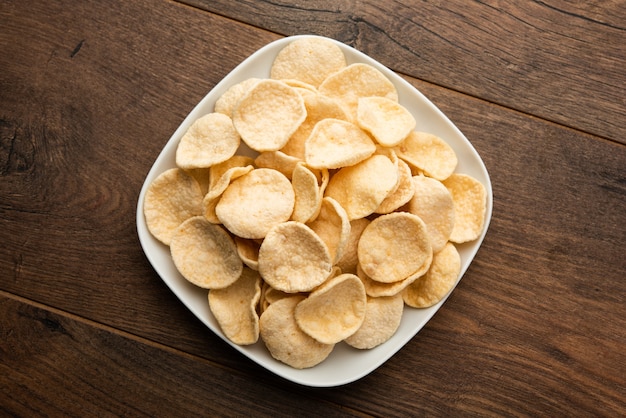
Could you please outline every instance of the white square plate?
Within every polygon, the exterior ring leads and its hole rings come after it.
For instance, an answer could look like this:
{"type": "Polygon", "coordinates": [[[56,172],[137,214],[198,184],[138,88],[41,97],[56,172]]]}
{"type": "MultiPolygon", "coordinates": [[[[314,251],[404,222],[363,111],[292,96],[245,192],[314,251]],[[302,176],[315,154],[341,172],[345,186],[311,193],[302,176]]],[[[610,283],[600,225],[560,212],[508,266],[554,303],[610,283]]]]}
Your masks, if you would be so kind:
{"type": "MultiPolygon", "coordinates": [[[[315,387],[329,387],[343,385],[362,378],[385,362],[415,336],[444,303],[445,299],[433,307],[425,309],[406,308],[400,325],[395,335],[385,343],[370,350],[357,350],[343,343],[337,344],[330,356],[322,363],[310,369],[297,370],[273,359],[261,341],[251,346],[238,346],[232,343],[224,336],[209,309],[206,291],[187,282],[177,271],[170,256],[169,248],[155,239],[148,231],[143,212],[143,202],[147,187],[160,173],[175,166],[175,152],[179,140],[191,124],[202,115],[212,112],[215,101],[231,86],[250,77],[268,78],[272,62],[279,51],[289,43],[305,35],[282,38],[263,47],[241,63],[210,91],[185,119],[169,140],[156,160],[146,178],[139,197],[137,211],[137,226],[139,238],[145,254],[157,273],[182,302],[211,330],[234,348],[270,371],[284,378],[299,384],[315,387]]],[[[462,260],[460,279],[468,268],[483,240],[489,225],[492,211],[492,191],[489,176],[482,160],[472,145],[453,123],[432,103],[409,83],[381,64],[364,54],[342,43],[332,40],[342,49],[349,64],[357,62],[366,63],[376,67],[392,81],[397,89],[400,103],[412,113],[417,121],[417,129],[435,134],[446,140],[456,152],[459,161],[456,172],[469,174],[483,183],[487,191],[487,208],[484,230],[476,241],[457,246],[462,260]]]]}

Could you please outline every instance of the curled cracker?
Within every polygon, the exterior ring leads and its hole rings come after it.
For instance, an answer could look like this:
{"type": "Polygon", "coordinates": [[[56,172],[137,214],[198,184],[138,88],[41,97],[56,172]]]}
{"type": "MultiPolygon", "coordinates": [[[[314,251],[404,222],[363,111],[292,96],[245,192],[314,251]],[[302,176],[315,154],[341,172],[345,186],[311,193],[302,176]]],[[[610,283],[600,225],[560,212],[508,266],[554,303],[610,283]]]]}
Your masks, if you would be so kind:
{"type": "Polygon", "coordinates": [[[431,242],[433,252],[437,252],[441,250],[448,241],[455,225],[455,214],[454,205],[451,193],[448,190],[441,182],[435,179],[423,176],[414,176],[412,180],[415,192],[407,207],[408,211],[420,217],[425,223],[431,242]]]}
{"type": "Polygon", "coordinates": [[[402,160],[398,160],[398,187],[385,198],[378,207],[375,212],[381,214],[386,214],[395,211],[411,200],[415,193],[410,167],[402,160]]]}
{"type": "Polygon", "coordinates": [[[460,255],[452,243],[447,243],[442,250],[434,255],[432,263],[428,271],[424,276],[407,287],[402,291],[402,296],[406,304],[412,307],[419,308],[426,308],[434,305],[439,302],[451,291],[459,277],[461,265],[460,255]]]}
{"type": "Polygon", "coordinates": [[[354,334],[346,338],[345,341],[350,346],[360,349],[371,349],[389,340],[396,332],[401,322],[404,306],[404,302],[400,294],[393,296],[374,298],[368,296],[367,301],[365,317],[362,325],[354,334]]]}
{"type": "Polygon", "coordinates": [[[256,309],[261,293],[261,279],[257,271],[245,268],[240,277],[232,284],[226,288],[209,290],[208,297],[209,306],[221,329],[229,340],[238,345],[248,345],[256,343],[259,337],[259,318],[256,309]]]}
{"type": "Polygon", "coordinates": [[[483,230],[487,203],[487,194],[484,185],[474,178],[465,174],[453,174],[443,182],[444,186],[450,191],[454,202],[455,220],[455,224],[450,236],[450,241],[457,243],[469,242],[478,238],[483,230]]]}
{"type": "Polygon", "coordinates": [[[303,163],[298,163],[292,173],[292,183],[295,195],[295,200],[294,209],[292,215],[292,220],[304,223],[314,220],[320,212],[322,203],[322,191],[318,183],[316,175],[303,163]]]}
{"type": "Polygon", "coordinates": [[[344,273],[351,273],[356,274],[357,270],[358,258],[357,252],[358,242],[364,229],[371,222],[366,218],[361,218],[350,221],[350,233],[344,248],[344,252],[336,264],[344,273]]]}
{"type": "Polygon", "coordinates": [[[335,344],[322,344],[302,331],[295,321],[294,312],[296,307],[305,297],[297,295],[280,299],[268,305],[260,317],[260,336],[272,357],[296,369],[310,368],[324,361],[331,354],[335,344]]]}
{"type": "Polygon", "coordinates": [[[359,278],[352,274],[340,274],[326,282],[297,305],[294,313],[297,324],[303,331],[316,340],[325,344],[335,344],[352,335],[361,325],[365,317],[366,305],[367,300],[365,291],[359,278]]]}
{"type": "Polygon", "coordinates": [[[321,204],[321,209],[315,220],[307,224],[326,244],[330,252],[332,263],[335,264],[338,259],[342,257],[344,249],[350,235],[351,224],[345,211],[336,201],[330,197],[323,197],[321,204]]]}

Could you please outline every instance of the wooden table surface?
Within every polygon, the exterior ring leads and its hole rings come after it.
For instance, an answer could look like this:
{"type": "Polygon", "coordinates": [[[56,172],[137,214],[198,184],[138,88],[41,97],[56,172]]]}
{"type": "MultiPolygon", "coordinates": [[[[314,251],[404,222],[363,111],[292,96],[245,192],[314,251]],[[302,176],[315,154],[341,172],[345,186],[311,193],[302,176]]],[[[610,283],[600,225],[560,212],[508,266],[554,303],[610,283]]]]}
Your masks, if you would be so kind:
{"type": "Polygon", "coordinates": [[[202,0],[176,1],[34,1],[0,0],[0,397],[0,416],[460,416],[623,416],[626,410],[626,51],[626,3],[622,0],[580,2],[561,0],[544,2],[450,1],[319,1],[297,2],[202,0]],[[482,246],[459,286],[424,329],[385,364],[357,382],[335,388],[311,388],[286,381],[250,361],[216,336],[182,305],[154,271],[140,247],[135,220],[137,200],[146,174],[168,139],[190,110],[225,75],[257,49],[284,36],[309,33],[331,37],[359,49],[402,75],[446,113],[476,147],[490,172],[494,195],[492,223],[482,246]]]}

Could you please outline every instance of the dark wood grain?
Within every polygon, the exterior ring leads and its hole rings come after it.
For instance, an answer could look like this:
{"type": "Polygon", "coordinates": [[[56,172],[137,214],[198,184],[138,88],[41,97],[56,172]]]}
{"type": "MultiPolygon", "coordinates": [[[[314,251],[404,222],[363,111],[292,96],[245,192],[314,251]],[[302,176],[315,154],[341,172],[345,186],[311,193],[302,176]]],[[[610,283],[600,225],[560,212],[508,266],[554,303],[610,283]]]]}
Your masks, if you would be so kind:
{"type": "MultiPolygon", "coordinates": [[[[166,322],[175,330],[178,323],[192,321],[192,317],[175,299],[151,269],[140,248],[135,226],[135,208],[143,180],[158,153],[183,118],[214,85],[247,55],[278,36],[263,32],[178,5],[166,4],[154,9],[150,4],[120,4],[114,8],[96,3],[73,8],[59,2],[7,7],[2,26],[6,41],[2,44],[0,84],[3,102],[0,115],[1,225],[4,237],[2,249],[3,289],[93,318],[109,312],[109,325],[133,331],[149,328],[174,343],[180,341],[181,336],[171,336],[159,325],[164,306],[175,306],[166,322]],[[55,13],[55,20],[48,19],[46,13],[55,13]],[[229,31],[237,33],[237,37],[228,36],[229,31]],[[176,93],[163,95],[164,90],[176,93]]],[[[203,351],[205,343],[196,343],[196,351],[203,351]]]]}
{"type": "Polygon", "coordinates": [[[439,85],[626,144],[626,129],[623,122],[626,117],[626,63],[623,44],[626,37],[626,8],[623,1],[573,2],[567,0],[510,2],[478,1],[419,1],[391,2],[342,0],[330,2],[323,1],[291,2],[258,1],[230,2],[226,0],[184,0],[190,4],[285,35],[312,33],[335,38],[359,49],[396,71],[439,85]]]}
{"type": "MultiPolygon", "coordinates": [[[[494,215],[488,236],[464,279],[445,305],[422,332],[381,368],[351,385],[332,389],[310,389],[283,381],[241,356],[200,324],[159,279],[141,251],[135,228],[135,212],[139,190],[152,163],[179,123],[208,90],[250,53],[280,35],[262,29],[284,19],[283,28],[306,23],[298,9],[284,13],[268,2],[241,2],[241,16],[232,11],[208,12],[172,2],[4,2],[0,8],[0,355],[2,393],[0,411],[22,415],[181,415],[200,414],[267,415],[271,414],[409,416],[422,415],[615,416],[626,409],[625,259],[626,225],[626,148],[615,136],[616,130],[601,119],[592,123],[594,109],[606,106],[606,87],[620,78],[608,67],[589,79],[566,80],[573,101],[560,109],[560,120],[532,110],[539,97],[530,91],[527,102],[516,105],[493,95],[502,85],[518,83],[517,73],[497,73],[492,87],[487,74],[476,75],[470,84],[449,72],[450,83],[402,68],[412,60],[394,52],[399,35],[382,36],[366,22],[390,19],[396,9],[368,10],[368,18],[357,25],[338,16],[358,16],[336,2],[337,13],[306,12],[312,28],[327,25],[346,40],[382,60],[399,61],[396,68],[422,79],[406,78],[436,103],[476,146],[490,173],[494,191],[494,215]],[[252,9],[264,23],[252,19],[252,9]]],[[[561,26],[568,16],[584,16],[587,23],[619,29],[619,8],[612,14],[610,1],[604,9],[592,5],[531,3],[526,6],[561,10],[552,34],[558,39],[570,33],[561,26]]],[[[475,24],[476,10],[491,11],[480,19],[517,15],[503,6],[472,3],[459,18],[478,47],[495,48],[475,24]]],[[[428,2],[421,4],[423,21],[444,23],[455,3],[441,4],[441,11],[428,2]]],[[[438,28],[436,39],[460,46],[467,41],[438,28]]],[[[422,44],[412,35],[404,38],[409,50],[418,51],[422,44]]],[[[551,57],[554,69],[573,71],[568,63],[551,57]]],[[[546,50],[525,51],[537,63],[545,58],[546,50]]],[[[526,16],[533,25],[546,24],[537,13],[526,16]]],[[[514,38],[521,36],[518,27],[508,26],[514,38]]],[[[436,69],[432,56],[428,72],[436,69]]]]}
{"type": "Polygon", "coordinates": [[[0,411],[10,416],[61,416],[74,417],[97,416],[250,416],[269,415],[276,411],[285,416],[315,415],[320,416],[363,416],[347,407],[339,412],[338,406],[293,392],[289,386],[279,386],[260,379],[256,380],[240,372],[148,341],[142,340],[90,323],[0,294],[0,351],[2,355],[0,383],[4,389],[0,395],[0,411]]]}

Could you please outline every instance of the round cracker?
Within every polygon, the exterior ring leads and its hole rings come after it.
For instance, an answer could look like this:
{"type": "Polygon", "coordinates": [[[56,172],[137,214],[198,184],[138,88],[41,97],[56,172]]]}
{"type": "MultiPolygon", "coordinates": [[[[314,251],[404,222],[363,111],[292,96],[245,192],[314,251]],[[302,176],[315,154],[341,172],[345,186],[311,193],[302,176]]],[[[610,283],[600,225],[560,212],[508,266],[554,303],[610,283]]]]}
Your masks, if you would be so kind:
{"type": "Polygon", "coordinates": [[[260,80],[259,78],[250,78],[244,80],[229,87],[216,101],[214,107],[214,112],[222,113],[232,118],[234,110],[243,96],[250,90],[250,88],[260,80]]]}
{"type": "Polygon", "coordinates": [[[458,159],[452,147],[440,137],[429,133],[412,131],[400,144],[394,148],[398,156],[410,165],[425,174],[438,180],[443,180],[450,176],[454,171],[458,163],[458,159]]]}
{"type": "Polygon", "coordinates": [[[406,207],[408,211],[420,217],[426,225],[431,242],[433,252],[437,252],[441,250],[448,241],[455,225],[455,214],[454,205],[451,193],[448,190],[441,182],[435,179],[423,176],[414,176],[412,180],[415,192],[414,195],[406,207]]]}
{"type": "Polygon", "coordinates": [[[227,160],[234,155],[240,144],[241,139],[234,127],[230,117],[220,113],[211,113],[201,117],[194,122],[182,137],[177,147],[176,154],[176,165],[182,168],[187,169],[208,167],[227,160]]]}
{"type": "Polygon", "coordinates": [[[367,300],[363,285],[358,277],[352,274],[340,274],[326,282],[297,305],[294,313],[296,322],[301,330],[319,342],[326,344],[335,344],[350,336],[362,325],[365,315],[367,300]]]}
{"type": "Polygon", "coordinates": [[[262,314],[259,321],[260,331],[260,336],[272,357],[296,369],[310,368],[324,361],[331,354],[335,344],[324,344],[314,339],[301,330],[295,321],[294,312],[296,307],[305,297],[296,295],[277,300],[269,305],[262,314]]]}
{"type": "Polygon", "coordinates": [[[393,296],[372,298],[368,296],[367,301],[365,317],[362,325],[354,334],[346,338],[345,341],[350,346],[360,349],[371,349],[389,340],[396,332],[400,324],[403,314],[404,302],[400,294],[393,296]]]}
{"type": "Polygon", "coordinates": [[[277,55],[272,64],[270,71],[270,77],[274,79],[296,79],[317,87],[331,74],[338,71],[346,66],[346,59],[340,47],[333,42],[324,38],[312,37],[306,37],[295,40],[281,50],[277,55]]]}
{"type": "Polygon", "coordinates": [[[374,67],[368,64],[360,63],[354,63],[340,70],[326,78],[318,89],[321,94],[334,98],[339,99],[346,107],[353,120],[356,120],[357,116],[358,99],[364,97],[369,97],[373,96],[384,97],[394,101],[398,101],[398,94],[394,85],[384,74],[374,67]]]}
{"type": "Polygon", "coordinates": [[[233,125],[243,140],[250,148],[259,152],[268,151],[276,151],[284,146],[306,117],[306,110],[302,96],[293,88],[279,81],[273,80],[262,80],[253,85],[240,101],[233,112],[233,125]]]}
{"type": "Polygon", "coordinates": [[[455,246],[450,242],[445,245],[443,249],[434,255],[432,263],[428,271],[424,276],[407,287],[403,290],[402,295],[405,303],[411,307],[420,308],[426,308],[434,305],[442,300],[452,289],[456,283],[459,276],[461,265],[461,261],[460,256],[455,246]]]}
{"type": "Polygon", "coordinates": [[[466,174],[453,174],[443,182],[444,186],[450,191],[454,202],[455,220],[455,224],[450,236],[450,241],[457,243],[469,242],[478,238],[483,230],[487,201],[487,194],[484,185],[474,178],[466,174]]]}
{"type": "Polygon", "coordinates": [[[380,144],[387,147],[393,147],[399,144],[415,129],[416,121],[412,114],[403,106],[399,104],[396,100],[392,100],[385,97],[377,97],[365,97],[359,98],[357,106],[357,121],[360,126],[371,134],[376,140],[380,144]]]}
{"type": "Polygon", "coordinates": [[[290,293],[310,291],[325,281],[331,272],[332,266],[330,254],[326,245],[314,231],[303,223],[290,221],[275,225],[267,234],[260,247],[258,260],[259,270],[265,281],[273,287],[279,290],[290,293]]]}
{"type": "Polygon", "coordinates": [[[153,180],[147,189],[144,200],[144,214],[148,229],[152,235],[164,244],[169,245],[174,232],[183,222],[191,217],[202,214],[202,203],[203,195],[199,184],[194,178],[183,170],[178,168],[173,168],[162,173],[153,180]]]}
{"type": "Polygon", "coordinates": [[[319,169],[325,168],[330,169],[339,168],[353,165],[371,156],[376,150],[376,146],[370,137],[357,126],[344,120],[329,118],[320,121],[316,124],[305,143],[305,161],[311,167],[319,169]]]}
{"type": "Polygon", "coordinates": [[[376,154],[355,165],[342,168],[333,175],[329,181],[325,195],[333,198],[344,208],[350,220],[366,217],[374,212],[388,195],[396,188],[398,180],[398,169],[389,158],[383,155],[376,154]]]}
{"type": "Polygon", "coordinates": [[[275,225],[288,220],[291,216],[294,207],[295,195],[290,181],[277,170],[262,168],[253,170],[233,181],[222,194],[220,199],[215,208],[215,213],[222,224],[232,233],[242,238],[257,239],[264,238],[268,231],[275,225]]]}
{"type": "Polygon", "coordinates": [[[359,263],[365,274],[375,281],[387,283],[400,281],[412,275],[422,267],[433,254],[425,223],[418,216],[405,212],[395,212],[387,215],[382,215],[371,222],[362,233],[358,246],[358,255],[359,263]]]}
{"type": "Polygon", "coordinates": [[[236,281],[242,273],[243,264],[237,253],[236,245],[228,233],[222,227],[210,223],[202,216],[195,216],[182,223],[176,230],[170,242],[170,248],[172,259],[176,267],[183,277],[193,284],[202,288],[215,289],[227,287],[236,281]]]}
{"type": "Polygon", "coordinates": [[[231,342],[240,345],[248,345],[256,343],[259,337],[259,318],[256,309],[261,293],[261,279],[258,272],[244,267],[240,277],[231,285],[222,289],[213,289],[209,291],[208,298],[209,306],[222,331],[231,342]]]}

